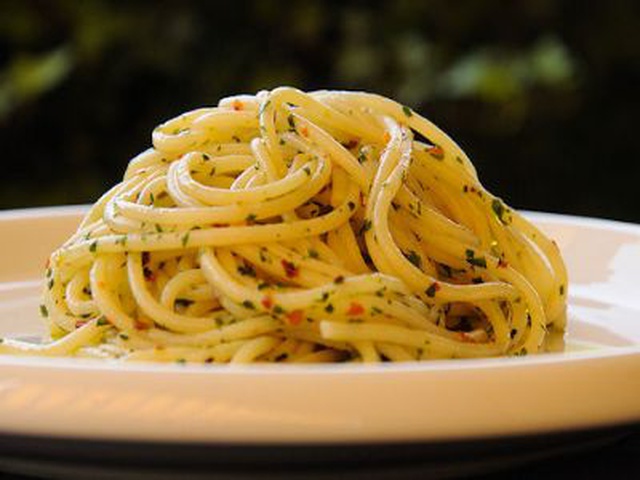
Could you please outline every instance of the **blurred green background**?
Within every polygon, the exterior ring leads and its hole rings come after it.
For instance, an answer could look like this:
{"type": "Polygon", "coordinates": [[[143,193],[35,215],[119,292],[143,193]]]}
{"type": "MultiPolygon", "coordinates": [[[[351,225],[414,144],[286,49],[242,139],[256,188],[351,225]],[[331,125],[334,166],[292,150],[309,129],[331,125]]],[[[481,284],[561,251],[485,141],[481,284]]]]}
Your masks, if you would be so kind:
{"type": "Polygon", "coordinates": [[[407,1],[324,1],[145,2],[0,0],[0,143],[1,149],[0,208],[91,202],[120,177],[129,159],[150,144],[150,132],[158,122],[197,106],[214,104],[223,96],[288,84],[304,89],[332,88],[368,90],[390,96],[411,106],[440,125],[458,141],[475,163],[485,186],[516,207],[597,216],[640,222],[640,165],[636,146],[640,72],[639,1],[407,1]]]}

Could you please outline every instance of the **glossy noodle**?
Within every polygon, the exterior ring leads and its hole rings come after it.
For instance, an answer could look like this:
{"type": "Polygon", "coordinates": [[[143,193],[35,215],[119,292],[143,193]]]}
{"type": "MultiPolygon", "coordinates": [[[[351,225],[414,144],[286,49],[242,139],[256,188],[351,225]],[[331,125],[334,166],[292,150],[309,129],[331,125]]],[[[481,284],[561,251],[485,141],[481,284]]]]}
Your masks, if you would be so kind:
{"type": "Polygon", "coordinates": [[[407,107],[378,95],[356,92],[324,91],[305,93],[290,87],[226,98],[218,106],[190,111],[162,124],[153,131],[153,146],[131,160],[123,180],[94,204],[74,235],[50,256],[41,312],[50,326],[52,341],[39,345],[4,339],[0,353],[83,356],[151,361],[237,363],[262,362],[291,362],[402,361],[529,354],[544,351],[549,330],[564,328],[567,287],[566,271],[556,245],[523,217],[482,187],[472,164],[463,151],[435,125],[407,107]]]}

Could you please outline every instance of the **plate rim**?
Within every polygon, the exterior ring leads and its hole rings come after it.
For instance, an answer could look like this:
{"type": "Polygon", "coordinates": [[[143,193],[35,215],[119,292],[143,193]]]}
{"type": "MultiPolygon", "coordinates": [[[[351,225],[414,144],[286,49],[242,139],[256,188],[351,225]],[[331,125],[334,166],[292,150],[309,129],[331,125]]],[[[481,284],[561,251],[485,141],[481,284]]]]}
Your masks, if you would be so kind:
{"type": "MultiPolygon", "coordinates": [[[[187,365],[142,363],[120,363],[101,360],[56,358],[0,356],[0,395],[6,386],[2,379],[33,378],[40,373],[56,378],[74,374],[79,378],[87,378],[92,373],[117,378],[134,380],[146,376],[163,376],[169,380],[205,377],[210,381],[212,376],[221,380],[269,377],[291,381],[311,373],[319,378],[344,382],[345,378],[368,378],[370,384],[377,378],[387,378],[399,373],[405,378],[419,378],[422,382],[448,375],[460,375],[478,373],[485,375],[498,370],[508,372],[511,379],[520,373],[536,379],[536,369],[554,369],[564,375],[577,368],[583,370],[601,361],[622,363],[627,370],[640,373],[640,343],[631,346],[607,347],[579,352],[511,357],[472,359],[442,360],[431,362],[414,362],[403,364],[359,365],[251,365],[247,366],[187,365]]],[[[578,227],[602,228],[618,232],[629,232],[640,237],[640,225],[612,220],[552,213],[523,211],[528,218],[551,224],[566,224],[578,227]]],[[[0,227],[4,222],[50,220],[79,217],[88,209],[87,205],[68,206],[13,210],[0,212],[0,227]]],[[[632,407],[627,406],[622,419],[619,413],[615,420],[583,421],[558,426],[556,430],[546,427],[537,431],[534,424],[509,431],[513,434],[536,434],[570,428],[589,428],[618,423],[626,424],[640,421],[640,405],[632,407]]],[[[482,436],[477,432],[461,436],[468,439],[478,438],[482,436]]],[[[58,430],[64,437],[74,438],[76,434],[58,430]]],[[[7,433],[5,422],[0,422],[0,434],[7,433]]],[[[440,442],[454,437],[440,434],[440,442]]],[[[97,433],[94,439],[113,438],[97,433]]],[[[22,431],[9,428],[9,432],[18,434],[22,431]]],[[[636,382],[634,388],[640,392],[640,382],[636,382]]],[[[393,441],[403,440],[401,435],[393,437],[393,441]]],[[[416,436],[408,436],[405,440],[414,441],[416,436]]],[[[419,437],[431,442],[434,437],[419,437]]]]}

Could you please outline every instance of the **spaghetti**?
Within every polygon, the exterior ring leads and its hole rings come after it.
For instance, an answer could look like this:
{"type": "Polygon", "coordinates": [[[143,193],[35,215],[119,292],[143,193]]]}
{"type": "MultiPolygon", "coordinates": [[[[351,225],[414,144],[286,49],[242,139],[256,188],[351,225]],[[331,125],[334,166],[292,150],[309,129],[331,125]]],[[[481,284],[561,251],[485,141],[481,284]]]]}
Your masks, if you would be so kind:
{"type": "Polygon", "coordinates": [[[524,218],[480,186],[475,169],[463,151],[436,126],[407,107],[383,97],[367,93],[328,91],[305,93],[292,88],[279,88],[252,96],[242,95],[223,99],[217,107],[197,109],[174,118],[154,129],[152,147],[131,160],[123,180],[95,203],[74,235],[49,258],[42,311],[50,327],[52,341],[39,346],[6,339],[0,346],[1,353],[85,356],[134,360],[186,362],[277,362],[396,361],[517,355],[543,351],[549,328],[564,328],[567,286],[566,271],[556,245],[524,218]]]}

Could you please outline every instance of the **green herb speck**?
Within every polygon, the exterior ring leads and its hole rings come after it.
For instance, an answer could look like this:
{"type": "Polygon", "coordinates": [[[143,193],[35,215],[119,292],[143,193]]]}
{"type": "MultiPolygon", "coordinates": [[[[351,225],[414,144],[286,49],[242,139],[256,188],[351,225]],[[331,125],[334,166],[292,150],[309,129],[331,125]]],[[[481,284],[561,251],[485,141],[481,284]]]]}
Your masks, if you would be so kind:
{"type": "Polygon", "coordinates": [[[405,254],[405,256],[409,262],[413,264],[415,267],[420,268],[422,263],[422,259],[420,255],[413,250],[410,250],[409,252],[405,254]]]}
{"type": "Polygon", "coordinates": [[[361,235],[362,234],[368,231],[372,228],[372,221],[368,219],[365,219],[362,226],[360,230],[361,235]]]}
{"type": "Polygon", "coordinates": [[[243,307],[254,310],[255,308],[255,307],[254,303],[250,300],[244,300],[242,303],[243,307]]]}
{"type": "Polygon", "coordinates": [[[182,236],[181,241],[182,246],[184,247],[188,244],[190,236],[190,232],[187,232],[182,236]]]}
{"type": "Polygon", "coordinates": [[[508,213],[508,209],[506,208],[501,200],[496,198],[497,199],[493,199],[491,206],[493,211],[498,219],[503,225],[507,225],[509,223],[508,219],[505,215],[508,213]]]}

